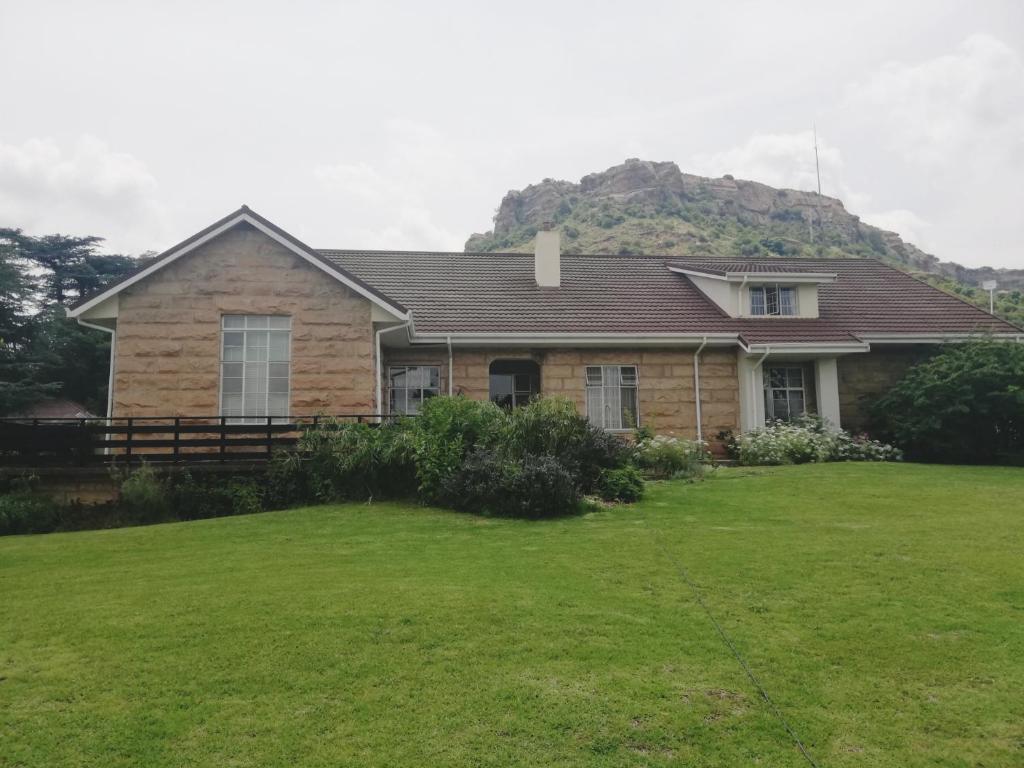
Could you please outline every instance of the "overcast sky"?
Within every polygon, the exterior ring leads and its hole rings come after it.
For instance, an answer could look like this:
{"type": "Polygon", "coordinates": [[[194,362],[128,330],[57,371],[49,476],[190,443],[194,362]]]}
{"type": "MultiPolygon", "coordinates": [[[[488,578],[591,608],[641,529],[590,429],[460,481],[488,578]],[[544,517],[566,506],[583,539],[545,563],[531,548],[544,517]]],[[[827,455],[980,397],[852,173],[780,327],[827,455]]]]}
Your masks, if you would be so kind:
{"type": "Polygon", "coordinates": [[[53,232],[105,235],[111,249],[130,253],[164,249],[245,203],[315,247],[461,249],[469,233],[486,230],[504,193],[548,177],[574,180],[632,157],[676,161],[684,171],[749,178],[775,185],[813,188],[812,124],[818,124],[824,193],[842,198],[850,210],[948,261],[1024,268],[1024,2],[679,2],[302,2],[57,2],[0,0],[0,226],[18,226],[35,235],[53,232]]]}

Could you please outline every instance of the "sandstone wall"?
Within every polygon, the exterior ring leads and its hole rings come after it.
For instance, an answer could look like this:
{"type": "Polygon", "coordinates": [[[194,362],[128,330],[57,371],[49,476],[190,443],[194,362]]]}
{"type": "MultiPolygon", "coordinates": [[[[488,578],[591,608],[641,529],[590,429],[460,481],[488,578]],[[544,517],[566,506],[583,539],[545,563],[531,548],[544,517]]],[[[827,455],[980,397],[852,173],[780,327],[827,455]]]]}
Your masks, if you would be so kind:
{"type": "Polygon", "coordinates": [[[909,367],[934,353],[936,347],[928,345],[900,346],[879,346],[874,347],[870,353],[839,357],[837,361],[841,425],[844,429],[855,432],[865,430],[868,424],[868,410],[872,402],[901,379],[909,367]]]}
{"type": "MultiPolygon", "coordinates": [[[[496,359],[535,359],[540,366],[542,394],[565,397],[575,402],[581,413],[585,412],[585,369],[587,365],[618,364],[638,366],[640,422],[660,434],[670,434],[691,439],[696,436],[696,418],[693,371],[693,350],[539,349],[453,349],[452,377],[454,393],[485,401],[489,395],[489,365],[496,359]]],[[[738,382],[735,353],[731,350],[704,350],[701,363],[702,419],[705,439],[712,440],[720,430],[737,430],[739,421],[738,382]]],[[[441,394],[448,392],[448,355],[446,347],[431,349],[385,350],[385,364],[429,364],[441,366],[441,394]]]]}
{"type": "Polygon", "coordinates": [[[291,355],[291,411],[293,415],[374,413],[375,376],[370,302],[251,227],[238,226],[121,293],[116,342],[114,404],[115,416],[219,415],[221,316],[225,314],[280,314],[292,316],[291,355]]]}

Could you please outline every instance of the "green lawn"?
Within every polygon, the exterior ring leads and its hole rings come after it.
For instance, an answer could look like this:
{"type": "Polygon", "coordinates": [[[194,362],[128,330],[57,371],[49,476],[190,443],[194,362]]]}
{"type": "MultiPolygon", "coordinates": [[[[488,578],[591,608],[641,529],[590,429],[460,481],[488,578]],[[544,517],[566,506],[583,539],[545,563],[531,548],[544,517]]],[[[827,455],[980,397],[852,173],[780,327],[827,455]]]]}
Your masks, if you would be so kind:
{"type": "Polygon", "coordinates": [[[807,764],[716,631],[679,572],[683,567],[788,722],[822,766],[1018,766],[1024,764],[1024,469],[848,464],[726,471],[702,484],[655,483],[644,503],[553,522],[505,521],[391,504],[332,506],[154,527],[0,539],[0,766],[422,766],[589,765],[798,766],[807,764]]]}

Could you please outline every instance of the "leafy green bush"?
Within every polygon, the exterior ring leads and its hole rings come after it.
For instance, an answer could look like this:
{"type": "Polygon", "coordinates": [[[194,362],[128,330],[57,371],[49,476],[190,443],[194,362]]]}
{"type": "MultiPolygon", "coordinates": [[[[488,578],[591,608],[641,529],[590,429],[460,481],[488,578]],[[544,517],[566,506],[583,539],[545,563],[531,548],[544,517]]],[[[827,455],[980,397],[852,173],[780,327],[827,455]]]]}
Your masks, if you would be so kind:
{"type": "Polygon", "coordinates": [[[403,496],[411,492],[414,486],[414,444],[406,423],[398,422],[381,425],[327,421],[317,428],[305,431],[299,441],[299,452],[306,476],[305,485],[313,499],[324,502],[340,500],[403,496]]]}
{"type": "Polygon", "coordinates": [[[575,478],[558,460],[550,456],[527,455],[513,460],[496,450],[479,448],[468,455],[459,469],[443,481],[441,493],[447,504],[456,509],[492,515],[538,519],[562,515],[578,509],[581,497],[575,478]]]}
{"type": "Polygon", "coordinates": [[[581,492],[586,494],[594,491],[603,470],[621,467],[627,463],[630,451],[629,446],[617,436],[593,425],[580,415],[574,403],[564,398],[538,398],[526,406],[512,410],[491,437],[490,443],[507,457],[546,456],[555,458],[575,476],[581,492]]]}
{"type": "Polygon", "coordinates": [[[677,478],[697,479],[703,476],[705,465],[711,458],[706,446],[703,442],[684,440],[669,436],[660,435],[641,439],[637,443],[634,455],[634,461],[649,477],[662,479],[677,478]]]}
{"type": "Polygon", "coordinates": [[[52,531],[56,527],[60,514],[59,506],[50,499],[26,489],[22,489],[6,494],[0,495],[0,535],[36,533],[52,531]]]}
{"type": "Polygon", "coordinates": [[[174,519],[189,520],[257,513],[264,509],[263,502],[268,483],[256,477],[231,476],[227,477],[218,473],[203,474],[198,477],[186,471],[167,478],[168,497],[174,519]]]}
{"type": "Polygon", "coordinates": [[[1009,462],[1024,452],[1024,344],[991,341],[980,341],[946,346],[936,356],[909,369],[904,377],[872,406],[872,431],[897,444],[914,460],[954,463],[988,463],[1009,462]]]}
{"type": "Polygon", "coordinates": [[[507,417],[507,413],[493,403],[473,400],[460,395],[456,397],[436,397],[427,401],[413,423],[413,442],[415,473],[422,496],[429,501],[442,502],[444,482],[458,471],[468,453],[479,444],[487,445],[493,442],[500,425],[507,417]]]}
{"type": "Polygon", "coordinates": [[[610,501],[634,502],[641,499],[644,493],[644,484],[643,477],[638,469],[631,465],[615,469],[602,469],[597,485],[597,493],[603,500],[610,501]]]}
{"type": "Polygon", "coordinates": [[[902,459],[902,454],[897,448],[871,439],[864,435],[855,437],[846,432],[829,430],[821,419],[806,417],[793,422],[778,421],[768,425],[763,429],[743,434],[735,438],[735,447],[739,463],[746,465],[772,465],[840,461],[897,461],[902,459]]]}
{"type": "Polygon", "coordinates": [[[121,482],[119,497],[121,505],[136,519],[141,522],[154,522],[169,519],[172,514],[167,484],[149,464],[143,463],[140,467],[130,472],[121,482]]]}

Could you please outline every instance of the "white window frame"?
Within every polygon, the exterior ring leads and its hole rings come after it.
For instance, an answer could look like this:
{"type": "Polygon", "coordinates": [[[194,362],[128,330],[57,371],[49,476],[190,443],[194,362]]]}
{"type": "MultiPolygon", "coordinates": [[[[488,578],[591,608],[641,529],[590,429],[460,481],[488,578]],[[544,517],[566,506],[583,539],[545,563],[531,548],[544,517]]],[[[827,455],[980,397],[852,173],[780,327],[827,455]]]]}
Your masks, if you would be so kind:
{"type": "Polygon", "coordinates": [[[799,316],[799,292],[796,286],[782,283],[764,283],[766,284],[749,285],[748,290],[748,309],[750,317],[794,317],[799,316]],[[792,296],[791,307],[792,311],[787,313],[782,312],[782,290],[788,290],[792,296]],[[754,298],[756,292],[762,296],[761,304],[764,311],[760,313],[754,313],[754,298]],[[769,312],[769,291],[775,291],[775,303],[776,311],[769,312]]]}
{"type": "Polygon", "coordinates": [[[774,392],[786,392],[787,409],[791,411],[785,421],[790,421],[808,414],[807,381],[807,372],[804,366],[799,364],[781,364],[764,366],[763,381],[765,417],[766,423],[778,420],[774,412],[774,392]],[[789,396],[791,392],[800,392],[803,403],[803,412],[794,416],[789,407],[789,396]],[[786,371],[785,375],[786,385],[782,387],[771,386],[771,371],[780,369],[786,371]],[[789,374],[790,370],[800,370],[801,387],[789,386],[789,374]]]}
{"type": "Polygon", "coordinates": [[[635,364],[615,364],[586,365],[584,370],[587,419],[604,429],[615,432],[626,432],[638,428],[640,423],[639,380],[639,366],[635,364]],[[622,415],[621,394],[624,389],[633,389],[635,408],[633,424],[623,424],[622,415]],[[632,369],[633,384],[624,384],[622,380],[622,369],[632,369]],[[597,398],[595,406],[601,412],[601,422],[597,423],[592,418],[592,398],[597,398]],[[614,399],[619,401],[616,409],[614,402],[610,402],[609,394],[606,390],[617,391],[614,399]],[[599,380],[591,377],[593,371],[599,371],[599,380]],[[610,408],[615,408],[615,419],[610,418],[610,408]],[[614,383],[608,379],[614,375],[614,383]]]}
{"type": "Polygon", "coordinates": [[[292,320],[290,316],[258,314],[223,314],[221,320],[221,332],[219,342],[219,375],[218,414],[232,424],[256,424],[267,423],[269,416],[271,423],[287,423],[290,418],[291,388],[291,360],[292,320]],[[247,396],[246,387],[246,364],[265,362],[267,371],[267,385],[263,403],[265,415],[245,414],[247,396]],[[242,414],[226,415],[224,406],[225,378],[240,378],[236,377],[225,377],[225,367],[229,364],[242,364],[242,389],[240,394],[242,405],[242,414]],[[245,360],[249,333],[268,333],[268,352],[266,361],[245,360]],[[269,332],[287,332],[286,360],[270,360],[269,347],[269,332]],[[242,333],[243,360],[225,360],[225,333],[242,333]],[[287,365],[286,392],[270,392],[270,364],[287,365]],[[269,401],[272,394],[285,396],[287,407],[285,414],[270,413],[269,401]],[[241,317],[241,325],[236,324],[241,317]],[[264,327],[258,327],[264,322],[264,327]]]}
{"type": "Polygon", "coordinates": [[[389,365],[387,371],[388,393],[388,413],[395,414],[409,415],[408,408],[408,391],[413,390],[419,390],[421,394],[420,403],[424,403],[428,399],[422,396],[426,392],[433,392],[435,397],[441,395],[441,366],[436,364],[413,364],[399,364],[389,365]],[[409,369],[436,369],[438,385],[436,388],[427,386],[395,388],[392,383],[392,372],[400,369],[405,370],[407,374],[409,369]],[[404,391],[404,407],[400,410],[392,408],[392,401],[397,390],[404,391]]]}

